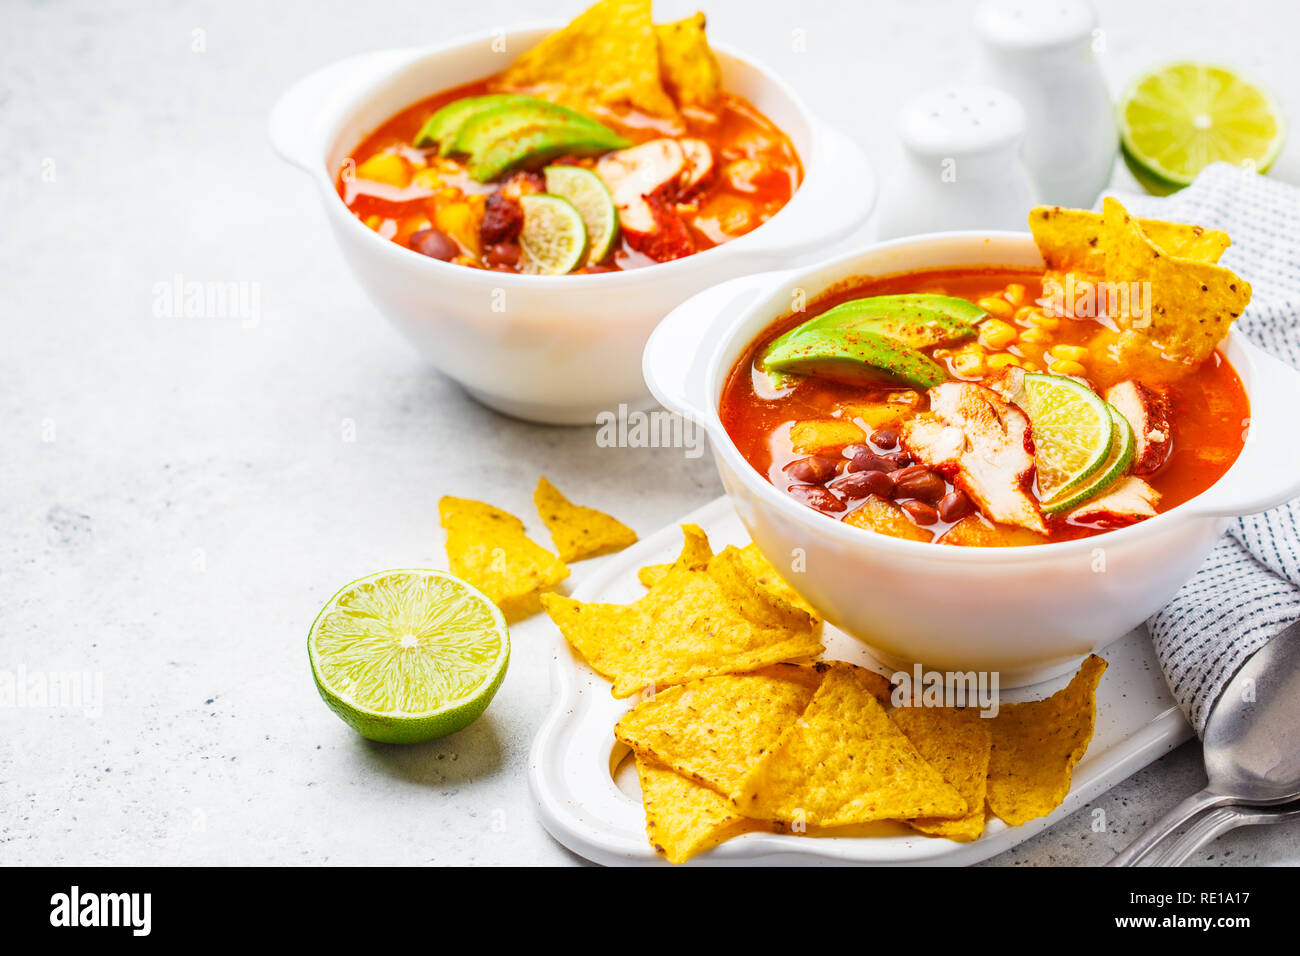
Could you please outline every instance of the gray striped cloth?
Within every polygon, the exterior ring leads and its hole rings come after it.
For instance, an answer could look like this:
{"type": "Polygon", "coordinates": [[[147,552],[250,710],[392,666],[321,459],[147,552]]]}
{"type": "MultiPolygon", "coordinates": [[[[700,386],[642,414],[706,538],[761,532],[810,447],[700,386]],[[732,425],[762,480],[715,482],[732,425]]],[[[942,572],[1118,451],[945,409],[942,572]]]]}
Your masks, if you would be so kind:
{"type": "MultiPolygon", "coordinates": [[[[1200,570],[1148,624],[1158,658],[1175,699],[1199,735],[1203,736],[1207,717],[1223,686],[1249,657],[1287,625],[1300,618],[1300,499],[1272,511],[1236,520],[1200,570]]],[[[1217,163],[1204,170],[1193,185],[1167,198],[1117,195],[1130,211],[1144,217],[1192,223],[1227,231],[1233,243],[1220,262],[1252,283],[1253,300],[1235,326],[1257,344],[1296,367],[1300,367],[1300,190],[1226,163],[1217,163]]]]}

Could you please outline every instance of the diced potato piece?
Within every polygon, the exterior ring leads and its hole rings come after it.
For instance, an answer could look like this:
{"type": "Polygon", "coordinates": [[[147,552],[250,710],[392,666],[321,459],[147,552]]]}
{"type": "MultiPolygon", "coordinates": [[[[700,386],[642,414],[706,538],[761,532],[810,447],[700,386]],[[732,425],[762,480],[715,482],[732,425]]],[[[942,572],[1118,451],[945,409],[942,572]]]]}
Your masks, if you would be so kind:
{"type": "Polygon", "coordinates": [[[910,412],[909,406],[899,403],[869,402],[846,402],[837,406],[844,419],[862,423],[872,430],[887,426],[895,425],[902,421],[910,412]]]}
{"type": "Polygon", "coordinates": [[[863,504],[842,519],[843,523],[895,537],[926,542],[933,540],[932,532],[913,523],[900,508],[887,499],[872,494],[863,504]]]}
{"type": "Polygon", "coordinates": [[[1004,547],[1040,544],[1046,540],[1044,536],[1025,528],[992,523],[981,514],[971,514],[959,521],[942,536],[937,543],[961,546],[994,547],[1004,547]]]}
{"type": "Polygon", "coordinates": [[[387,184],[399,188],[405,188],[410,184],[412,173],[410,164],[403,156],[390,153],[374,155],[359,165],[356,171],[358,178],[387,184]]]}
{"type": "Polygon", "coordinates": [[[790,433],[791,444],[796,451],[805,455],[817,454],[842,448],[846,445],[864,441],[866,436],[862,429],[850,421],[835,419],[816,419],[796,422],[791,428],[790,433]]]}
{"type": "Polygon", "coordinates": [[[468,202],[455,202],[438,206],[434,220],[438,229],[455,240],[463,247],[469,250],[476,256],[480,254],[479,223],[472,205],[468,202]]]}
{"type": "Polygon", "coordinates": [[[412,183],[417,186],[434,191],[441,189],[443,185],[443,181],[440,175],[435,169],[426,167],[416,172],[413,177],[412,183]]]}

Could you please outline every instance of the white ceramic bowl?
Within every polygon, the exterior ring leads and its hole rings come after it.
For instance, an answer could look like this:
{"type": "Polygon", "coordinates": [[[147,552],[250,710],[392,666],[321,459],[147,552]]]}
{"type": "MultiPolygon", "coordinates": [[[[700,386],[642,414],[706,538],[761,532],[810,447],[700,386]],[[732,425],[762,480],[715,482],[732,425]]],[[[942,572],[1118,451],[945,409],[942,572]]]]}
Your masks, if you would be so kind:
{"type": "Polygon", "coordinates": [[[437,92],[495,73],[506,64],[500,44],[512,59],[554,28],[555,24],[471,37],[435,48],[392,50],[354,56],[312,73],[288,91],[274,107],[270,121],[271,140],[282,157],[307,172],[316,183],[345,260],[378,307],[431,363],[488,406],[518,417],[549,423],[592,423],[599,412],[647,399],[640,371],[641,350],[657,321],[689,296],[723,280],[756,270],[788,266],[799,256],[843,237],[864,222],[874,202],[874,180],[864,153],[853,142],[813,117],[791,89],[765,68],[717,46],[725,88],[746,98],[789,135],[805,166],[805,180],[788,205],[756,231],[718,247],[672,262],[620,273],[555,277],[526,276],[478,270],[433,260],[390,242],[363,225],[346,207],[335,190],[335,174],[351,150],[374,129],[402,109],[437,92]]]}
{"type": "Polygon", "coordinates": [[[1245,383],[1252,409],[1249,436],[1242,454],[1222,479],[1195,499],[1127,528],[1069,542],[1007,548],[948,547],[899,539],[841,524],[783,494],[745,460],[720,424],[717,408],[726,377],[745,348],[775,319],[786,314],[800,289],[809,301],[838,281],[857,276],[887,275],[943,267],[1014,266],[1041,268],[1041,259],[1029,235],[1010,233],[951,233],[916,237],[872,246],[817,266],[732,280],[690,299],[662,321],[647,345],[643,366],[648,386],[663,405],[700,423],[709,434],[719,472],[732,502],[760,550],[829,621],[866,643],[884,663],[900,668],[917,663],[936,671],[997,671],[1003,687],[1046,680],[1073,667],[1080,657],[1122,636],[1166,603],[1199,566],[1226,527],[1229,517],[1267,510],[1300,495],[1300,443],[1295,441],[1295,410],[1300,407],[1300,373],[1268,355],[1234,331],[1226,341],[1226,354],[1245,383]],[[789,572],[796,559],[803,573],[789,572]]]}

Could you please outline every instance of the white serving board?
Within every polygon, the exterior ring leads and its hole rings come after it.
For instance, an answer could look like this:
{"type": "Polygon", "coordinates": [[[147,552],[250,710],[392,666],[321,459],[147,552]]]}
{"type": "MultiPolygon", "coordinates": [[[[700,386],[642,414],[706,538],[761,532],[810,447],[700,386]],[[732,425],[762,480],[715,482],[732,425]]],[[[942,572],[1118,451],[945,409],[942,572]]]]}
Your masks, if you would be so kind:
{"type": "MultiPolygon", "coordinates": [[[[868,864],[885,865],[966,865],[996,855],[1040,832],[1191,737],[1193,732],[1171,698],[1145,631],[1135,629],[1100,653],[1110,663],[1099,688],[1096,729],[1087,754],[1074,770],[1072,791],[1052,814],[1016,828],[992,818],[980,840],[964,843],[920,835],[900,824],[876,824],[870,836],[815,837],[758,833],[744,834],[692,859],[687,865],[825,865],[868,864]]],[[[555,645],[552,673],[555,702],[532,744],[528,779],[543,825],[560,843],[585,858],[603,864],[668,864],[651,849],[646,837],[638,787],[628,749],[613,738],[613,725],[638,699],[615,700],[608,683],[577,658],[557,629],[552,628],[555,645]]],[[[672,525],[607,560],[572,595],[586,602],[629,603],[646,592],[636,577],[640,566],[674,560],[682,544],[679,525],[672,525]]],[[[720,498],[680,519],[703,527],[714,549],[748,543],[748,535],[726,498],[720,498]]],[[[873,660],[860,643],[827,625],[824,633],[825,658],[851,661],[888,675],[889,670],[873,660]]],[[[1001,694],[1004,701],[1046,697],[1068,683],[1069,676],[1001,694]]]]}

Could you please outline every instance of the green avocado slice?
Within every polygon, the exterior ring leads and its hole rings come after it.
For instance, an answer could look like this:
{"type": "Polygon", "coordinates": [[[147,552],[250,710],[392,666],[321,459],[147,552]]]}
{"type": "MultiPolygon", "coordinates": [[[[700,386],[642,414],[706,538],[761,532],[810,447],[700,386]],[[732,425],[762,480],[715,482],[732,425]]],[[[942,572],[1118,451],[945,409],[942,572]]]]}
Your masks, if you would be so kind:
{"type": "Polygon", "coordinates": [[[774,343],[761,362],[763,370],[783,376],[791,375],[814,376],[851,384],[878,386],[904,385],[927,389],[946,381],[947,376],[942,367],[920,352],[878,332],[853,329],[811,329],[795,338],[783,337],[774,343]]]}
{"type": "Polygon", "coordinates": [[[452,150],[455,137],[462,125],[475,115],[500,106],[533,102],[537,98],[519,94],[489,94],[463,98],[452,102],[441,108],[428,119],[417,134],[413,142],[416,147],[425,148],[438,144],[440,155],[448,155],[452,150]]]}
{"type": "Polygon", "coordinates": [[[548,101],[532,98],[526,103],[507,103],[474,113],[461,125],[456,133],[452,149],[457,153],[479,154],[503,138],[514,136],[533,127],[548,125],[585,128],[595,137],[603,135],[611,144],[610,149],[625,147],[629,143],[604,125],[578,112],[548,101]]]}
{"type": "Polygon", "coordinates": [[[479,182],[488,182],[497,178],[505,171],[521,164],[538,165],[564,155],[584,155],[597,154],[625,147],[628,142],[602,126],[594,130],[590,125],[561,124],[540,124],[511,131],[470,156],[467,166],[472,177],[479,182]]]}
{"type": "Polygon", "coordinates": [[[904,294],[857,299],[842,303],[796,328],[792,333],[798,334],[815,329],[855,329],[878,332],[912,348],[926,348],[971,338],[976,335],[975,325],[987,317],[987,313],[976,305],[964,299],[930,294],[904,294]]]}

